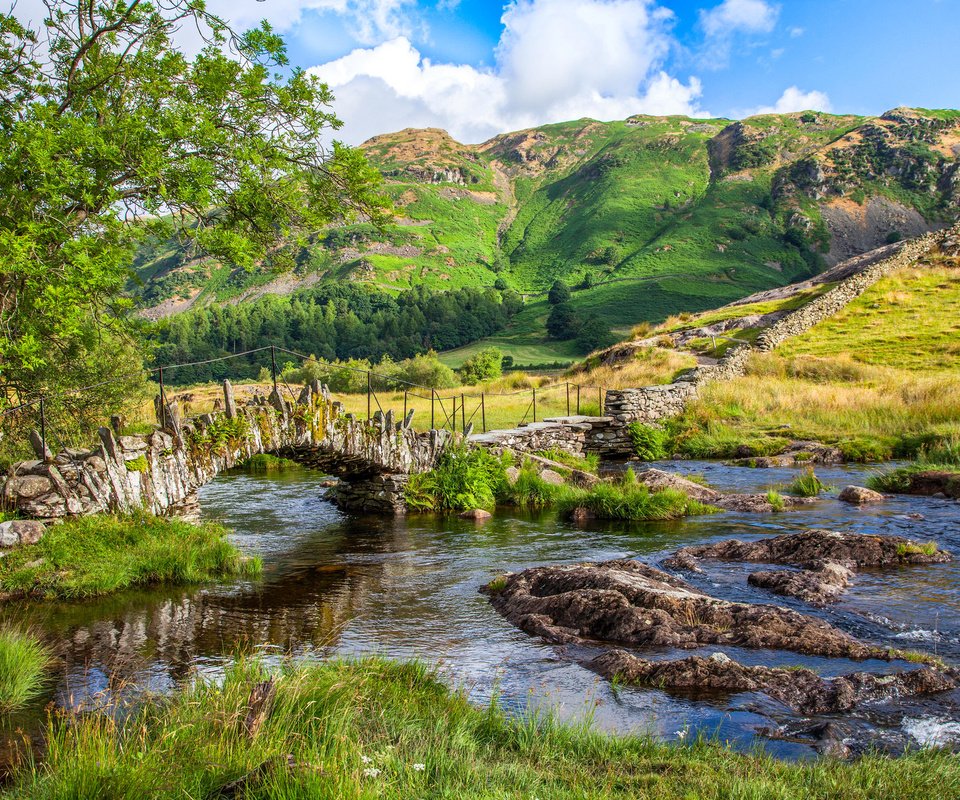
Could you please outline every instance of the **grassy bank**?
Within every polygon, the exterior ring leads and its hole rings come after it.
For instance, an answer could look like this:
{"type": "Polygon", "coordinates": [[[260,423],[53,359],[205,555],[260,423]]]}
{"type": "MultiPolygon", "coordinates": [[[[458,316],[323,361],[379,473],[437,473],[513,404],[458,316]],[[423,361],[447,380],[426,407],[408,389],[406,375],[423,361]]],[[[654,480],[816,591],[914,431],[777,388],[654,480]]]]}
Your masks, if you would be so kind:
{"type": "Polygon", "coordinates": [[[23,707],[39,694],[42,687],[45,673],[51,661],[51,654],[39,640],[30,634],[11,626],[0,627],[0,712],[10,712],[23,707]]]}
{"type": "Polygon", "coordinates": [[[226,538],[226,529],[210,523],[195,525],[180,520],[143,515],[130,516],[96,515],[68,520],[52,526],[38,543],[13,550],[0,561],[0,591],[10,596],[27,596],[35,598],[79,598],[96,596],[139,585],[166,583],[195,583],[233,575],[251,575],[259,573],[261,566],[259,559],[246,559],[226,538]]]}
{"type": "Polygon", "coordinates": [[[768,455],[782,451],[791,440],[814,440],[837,446],[851,461],[875,461],[916,457],[921,450],[960,434],[960,373],[930,373],[861,364],[844,355],[827,358],[808,356],[785,357],[773,353],[753,356],[744,377],[706,385],[684,415],[669,424],[673,451],[694,458],[727,458],[740,455],[768,455]]]}
{"type": "Polygon", "coordinates": [[[936,751],[915,752],[897,760],[871,755],[851,764],[828,760],[783,764],[761,754],[739,755],[715,743],[697,742],[682,746],[664,745],[640,736],[609,737],[585,725],[564,725],[547,716],[512,719],[496,707],[471,707],[463,694],[451,692],[423,665],[369,660],[287,668],[275,676],[276,697],[271,710],[250,734],[245,723],[252,686],[266,677],[253,662],[234,666],[222,687],[202,683],[167,700],[151,702],[123,723],[105,714],[52,720],[46,761],[16,773],[3,798],[194,798],[231,796],[253,798],[542,798],[765,798],[819,800],[950,797],[960,793],[960,764],[954,755],[936,751]]]}
{"type": "Polygon", "coordinates": [[[525,508],[555,508],[566,514],[581,508],[596,518],[632,521],[670,520],[713,511],[711,507],[693,500],[681,492],[670,489],[654,492],[638,482],[630,469],[620,480],[600,482],[588,489],[568,483],[558,484],[547,481],[529,464],[514,466],[511,457],[497,458],[485,450],[460,446],[446,449],[433,471],[411,476],[405,492],[408,507],[415,511],[454,512],[491,508],[497,505],[525,508]]]}
{"type": "Polygon", "coordinates": [[[921,449],[915,462],[906,466],[883,472],[870,478],[868,484],[872,488],[881,492],[911,494],[942,494],[954,499],[960,499],[960,436],[955,436],[932,447],[921,449]]]}

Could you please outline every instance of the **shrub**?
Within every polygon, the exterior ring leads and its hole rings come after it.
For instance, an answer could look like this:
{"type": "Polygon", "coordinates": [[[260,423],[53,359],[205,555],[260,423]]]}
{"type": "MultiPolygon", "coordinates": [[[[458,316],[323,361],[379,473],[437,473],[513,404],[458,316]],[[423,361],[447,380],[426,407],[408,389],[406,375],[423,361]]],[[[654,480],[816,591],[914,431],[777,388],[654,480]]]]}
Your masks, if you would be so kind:
{"type": "Polygon", "coordinates": [[[41,642],[30,634],[9,626],[0,628],[0,711],[9,712],[23,707],[40,693],[45,673],[52,659],[51,654],[41,642]]]}
{"type": "Polygon", "coordinates": [[[464,362],[459,371],[461,381],[466,384],[474,384],[484,381],[497,379],[502,376],[503,354],[499,349],[492,347],[482,349],[464,362]]]}
{"type": "Polygon", "coordinates": [[[405,497],[408,507],[415,511],[463,511],[479,508],[490,508],[494,506],[498,495],[503,493],[503,487],[506,481],[504,464],[484,449],[468,447],[465,443],[461,442],[445,449],[432,471],[411,476],[405,489],[405,497]]]}
{"type": "Polygon", "coordinates": [[[629,425],[628,430],[635,453],[640,461],[654,461],[661,460],[667,457],[667,445],[669,438],[667,431],[649,426],[639,422],[634,422],[629,425]]]}

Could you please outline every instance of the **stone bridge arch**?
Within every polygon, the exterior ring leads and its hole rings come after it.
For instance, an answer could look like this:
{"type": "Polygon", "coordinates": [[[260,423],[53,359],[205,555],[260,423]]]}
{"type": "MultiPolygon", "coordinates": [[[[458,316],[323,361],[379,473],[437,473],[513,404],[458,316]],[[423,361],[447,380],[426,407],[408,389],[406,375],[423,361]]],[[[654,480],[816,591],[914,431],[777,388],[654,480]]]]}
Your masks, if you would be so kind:
{"type": "Polygon", "coordinates": [[[408,474],[429,471],[455,434],[444,430],[416,431],[411,427],[412,415],[397,421],[392,412],[377,412],[369,421],[346,413],[342,404],[333,400],[327,388],[316,381],[304,388],[296,400],[285,400],[275,388],[268,399],[260,397],[238,406],[229,381],[224,381],[223,409],[183,420],[175,403],[156,403],[161,427],[151,433],[125,436],[107,427],[99,429],[99,444],[88,451],[67,449],[53,457],[18,463],[0,483],[3,506],[33,518],[48,519],[110,511],[129,512],[143,509],[155,514],[183,513],[195,504],[197,489],[221,473],[261,453],[285,457],[341,478],[334,500],[346,510],[375,513],[395,513],[403,508],[402,493],[408,474]]]}

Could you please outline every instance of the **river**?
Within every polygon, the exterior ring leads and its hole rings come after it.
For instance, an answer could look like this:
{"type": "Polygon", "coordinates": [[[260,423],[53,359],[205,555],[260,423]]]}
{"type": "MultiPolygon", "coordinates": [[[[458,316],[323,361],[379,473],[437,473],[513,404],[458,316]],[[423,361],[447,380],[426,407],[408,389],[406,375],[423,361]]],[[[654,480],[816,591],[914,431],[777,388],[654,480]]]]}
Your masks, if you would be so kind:
{"type": "MultiPolygon", "coordinates": [[[[296,470],[276,475],[223,474],[199,493],[203,515],[232,527],[234,541],[243,551],[263,557],[264,574],[256,581],[126,592],[97,601],[6,605],[2,618],[28,622],[58,641],[62,668],[45,698],[9,721],[9,728],[36,728],[46,702],[77,708],[97,707],[110,692],[168,690],[199,675],[215,678],[238,650],[253,648],[270,660],[375,654],[396,658],[420,658],[438,666],[450,683],[465,689],[477,703],[496,695],[508,709],[551,708],[566,719],[591,719],[599,728],[621,732],[638,731],[674,741],[705,733],[744,749],[759,743],[784,759],[815,756],[809,744],[757,735],[759,729],[808,724],[764,695],[746,694],[695,700],[653,689],[615,688],[578,664],[591,653],[547,644],[513,627],[494,611],[477,589],[498,574],[543,564],[636,557],[655,565],[680,546],[733,537],[748,538],[814,527],[905,536],[921,541],[934,540],[960,558],[960,506],[953,501],[902,496],[861,510],[828,496],[800,510],[765,515],[726,513],[668,523],[592,523],[580,528],[549,513],[500,512],[484,523],[418,514],[396,519],[347,517],[322,498],[318,473],[296,470]]],[[[864,639],[893,647],[920,649],[960,663],[960,559],[952,563],[860,573],[840,602],[824,611],[747,586],[746,574],[757,566],[706,563],[703,575],[683,576],[710,594],[732,600],[774,602],[819,616],[864,639]]],[[[860,748],[876,746],[894,753],[922,744],[960,744],[960,692],[917,701],[869,705],[832,720],[846,740],[860,748]]],[[[659,468],[702,474],[715,488],[749,492],[789,483],[797,470],[733,467],[711,462],[662,463],[659,468]]],[[[864,669],[887,671],[904,667],[880,662],[858,663],[775,652],[720,648],[744,663],[807,665],[826,675],[864,669]]],[[[828,485],[862,484],[874,467],[818,467],[817,473],[828,485]]],[[[677,657],[677,652],[644,653],[649,658],[677,657]]]]}

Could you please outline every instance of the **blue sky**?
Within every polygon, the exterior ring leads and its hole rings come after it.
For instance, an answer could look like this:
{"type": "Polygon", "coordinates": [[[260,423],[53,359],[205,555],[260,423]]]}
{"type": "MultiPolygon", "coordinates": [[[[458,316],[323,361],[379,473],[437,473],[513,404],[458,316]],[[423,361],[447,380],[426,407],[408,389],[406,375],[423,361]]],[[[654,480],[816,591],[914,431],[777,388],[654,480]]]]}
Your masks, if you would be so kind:
{"type": "Polygon", "coordinates": [[[352,144],[377,133],[408,127],[441,126],[463,141],[476,142],[506,130],[585,116],[611,120],[635,113],[673,113],[737,117],[770,110],[789,111],[808,108],[874,115],[896,106],[960,107],[960,0],[808,0],[776,3],[769,0],[515,0],[509,3],[473,0],[210,0],[209,5],[242,28],[265,16],[286,36],[293,63],[312,70],[331,85],[337,97],[336,109],[346,124],[341,136],[352,144]]]}

